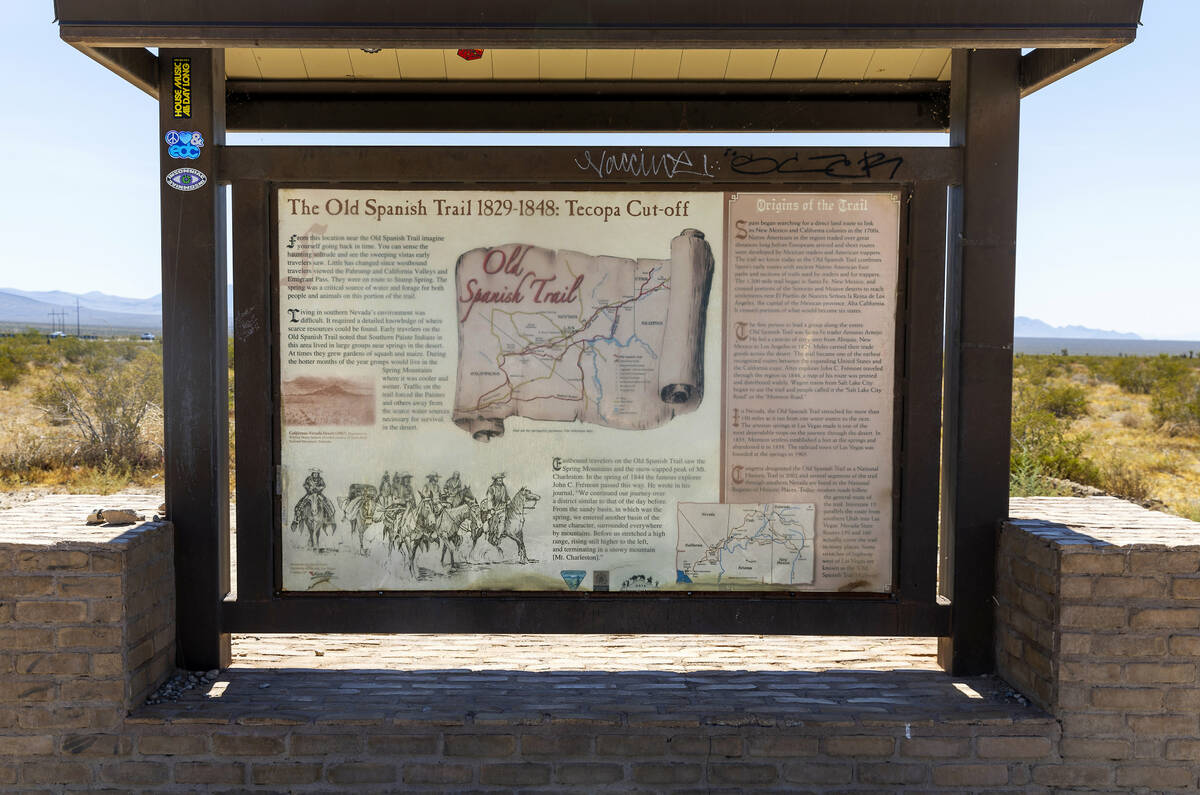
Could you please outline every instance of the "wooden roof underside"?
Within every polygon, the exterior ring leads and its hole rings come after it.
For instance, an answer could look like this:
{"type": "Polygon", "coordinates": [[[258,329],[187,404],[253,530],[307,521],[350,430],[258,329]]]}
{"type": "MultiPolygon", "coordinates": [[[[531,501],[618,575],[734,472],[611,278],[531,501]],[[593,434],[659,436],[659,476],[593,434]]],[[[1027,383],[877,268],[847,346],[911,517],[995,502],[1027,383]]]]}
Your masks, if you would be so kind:
{"type": "Polygon", "coordinates": [[[224,50],[228,91],[243,96],[352,98],[456,93],[461,97],[569,96],[580,102],[628,93],[749,99],[787,87],[790,96],[835,96],[846,99],[928,96],[937,104],[946,93],[952,49],[1028,49],[1021,62],[1021,91],[1026,95],[1134,41],[1143,0],[921,0],[857,0],[849,4],[810,0],[598,0],[549,3],[538,0],[442,0],[436,3],[375,0],[154,0],[54,0],[61,38],[147,92],[157,97],[158,59],[148,48],[208,48],[224,50]],[[471,61],[457,57],[459,48],[483,49],[482,56],[471,61]]]}

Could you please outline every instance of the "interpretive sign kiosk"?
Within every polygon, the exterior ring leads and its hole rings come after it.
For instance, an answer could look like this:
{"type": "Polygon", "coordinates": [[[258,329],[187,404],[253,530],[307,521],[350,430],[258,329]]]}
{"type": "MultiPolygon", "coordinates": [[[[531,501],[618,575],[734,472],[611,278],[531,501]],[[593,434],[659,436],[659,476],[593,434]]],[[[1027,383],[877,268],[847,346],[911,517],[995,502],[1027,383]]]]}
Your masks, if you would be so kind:
{"type": "Polygon", "coordinates": [[[1141,0],[1011,2],[824,3],[456,4],[173,2],[57,0],[61,37],[159,99],[161,140],[168,512],[176,528],[178,626],[183,664],[201,669],[228,663],[229,633],[270,631],[824,633],[939,636],[944,666],[960,674],[991,670],[996,529],[1006,514],[1019,98],[1134,40],[1141,0]],[[226,131],[949,131],[949,147],[614,146],[420,147],[227,145],[226,131]],[[229,582],[225,196],[232,202],[238,557],[235,596],[229,582]]]}

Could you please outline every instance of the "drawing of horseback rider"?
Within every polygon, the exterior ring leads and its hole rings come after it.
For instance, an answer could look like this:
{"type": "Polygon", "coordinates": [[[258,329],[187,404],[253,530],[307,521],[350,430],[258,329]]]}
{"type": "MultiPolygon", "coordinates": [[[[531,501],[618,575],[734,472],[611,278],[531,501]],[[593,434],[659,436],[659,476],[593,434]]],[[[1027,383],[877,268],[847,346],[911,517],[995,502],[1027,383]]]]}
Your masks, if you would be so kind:
{"type": "Polygon", "coordinates": [[[483,521],[487,528],[487,535],[490,542],[495,544],[503,531],[504,518],[509,501],[509,495],[504,481],[505,473],[498,473],[492,476],[492,482],[487,491],[481,504],[481,514],[483,521]]]}
{"type": "Polygon", "coordinates": [[[307,501],[312,514],[320,516],[334,516],[334,510],[331,502],[323,493],[326,485],[319,469],[311,469],[303,484],[305,496],[301,501],[307,501]]]}
{"type": "Polygon", "coordinates": [[[307,528],[309,536],[309,546],[314,549],[318,548],[320,540],[320,533],[324,530],[328,533],[335,531],[337,526],[335,509],[331,501],[323,493],[326,485],[319,469],[313,468],[302,484],[306,494],[298,500],[293,510],[294,515],[291,524],[292,531],[307,528]]]}
{"type": "Polygon", "coordinates": [[[419,504],[423,511],[428,512],[432,516],[439,516],[443,506],[441,500],[441,490],[439,484],[440,477],[437,473],[432,473],[427,476],[427,483],[419,490],[419,504]]]}
{"type": "Polygon", "coordinates": [[[380,505],[385,508],[393,502],[394,489],[393,482],[388,471],[385,470],[381,479],[377,494],[377,499],[380,505]]]}
{"type": "Polygon", "coordinates": [[[463,490],[462,477],[456,472],[446,478],[446,482],[442,484],[442,505],[448,508],[456,508],[463,503],[463,490]]]}
{"type": "Polygon", "coordinates": [[[416,500],[411,483],[412,475],[408,473],[401,473],[393,480],[392,495],[393,504],[397,504],[406,508],[415,505],[416,500]]]}
{"type": "Polygon", "coordinates": [[[388,541],[394,547],[398,545],[403,528],[415,523],[415,519],[411,515],[416,509],[416,500],[411,484],[411,473],[397,473],[391,482],[390,499],[384,509],[384,531],[388,541]]]}
{"type": "Polygon", "coordinates": [[[373,485],[357,483],[350,485],[348,497],[338,500],[343,512],[343,519],[349,520],[352,539],[356,537],[359,542],[359,551],[365,553],[365,533],[370,525],[382,520],[385,514],[382,503],[378,497],[378,491],[373,485]]]}

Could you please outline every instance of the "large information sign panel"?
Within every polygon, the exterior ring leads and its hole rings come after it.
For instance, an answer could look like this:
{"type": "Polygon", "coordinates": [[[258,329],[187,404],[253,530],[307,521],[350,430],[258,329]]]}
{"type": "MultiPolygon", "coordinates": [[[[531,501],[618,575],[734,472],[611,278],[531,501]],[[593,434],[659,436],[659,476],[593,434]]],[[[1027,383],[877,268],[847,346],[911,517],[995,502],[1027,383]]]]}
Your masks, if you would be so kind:
{"type": "Polygon", "coordinates": [[[817,512],[816,533],[807,571],[814,590],[888,590],[892,556],[893,416],[899,204],[896,194],[745,194],[729,198],[724,398],[724,500],[762,508],[782,502],[813,504],[817,512]]]}
{"type": "Polygon", "coordinates": [[[899,211],[898,193],[385,190],[284,188],[277,195],[280,392],[282,407],[282,584],[285,591],[524,590],[584,591],[679,590],[889,591],[891,587],[892,418],[899,211]]]}

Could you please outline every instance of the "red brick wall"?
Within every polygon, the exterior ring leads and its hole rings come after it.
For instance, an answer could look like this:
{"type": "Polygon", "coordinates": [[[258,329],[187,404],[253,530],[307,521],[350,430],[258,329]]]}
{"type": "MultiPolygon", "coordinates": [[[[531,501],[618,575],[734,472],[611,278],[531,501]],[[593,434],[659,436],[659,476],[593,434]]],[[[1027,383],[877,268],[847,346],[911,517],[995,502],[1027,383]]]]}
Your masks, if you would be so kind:
{"type": "Polygon", "coordinates": [[[79,536],[104,535],[109,540],[47,543],[30,532],[31,540],[22,543],[23,534],[8,515],[0,533],[0,761],[0,784],[15,784],[14,772],[20,768],[24,785],[91,781],[89,765],[65,759],[129,752],[133,740],[123,735],[125,716],[174,670],[174,617],[171,527],[167,524],[145,524],[132,530],[84,531],[79,536]]]}
{"type": "Polygon", "coordinates": [[[568,676],[569,672],[449,670],[389,671],[367,656],[357,671],[305,670],[300,656],[284,659],[287,674],[248,667],[226,672],[211,692],[190,691],[178,702],[144,707],[144,695],[169,672],[173,646],[170,526],[144,525],[107,541],[56,543],[52,537],[15,542],[11,514],[0,520],[0,789],[90,790],[108,788],[187,792],[216,789],[363,791],[414,790],[759,791],[870,792],[909,790],[952,792],[1195,791],[1200,773],[1200,688],[1197,677],[1200,613],[1200,529],[1109,502],[1014,502],[1014,513],[1045,517],[1006,524],[1000,539],[997,648],[1003,676],[1045,708],[1016,704],[994,678],[956,680],[932,670],[804,672],[803,644],[822,641],[797,638],[796,672],[701,671],[694,675],[651,671],[568,676]],[[417,694],[445,694],[421,703],[417,694]]]}
{"type": "Polygon", "coordinates": [[[1156,791],[1195,788],[1200,764],[1200,524],[1146,510],[1111,498],[1014,500],[1014,513],[1039,519],[1015,520],[1004,527],[1000,535],[996,650],[1000,674],[1062,722],[1063,784],[1150,788],[1156,791]]]}

